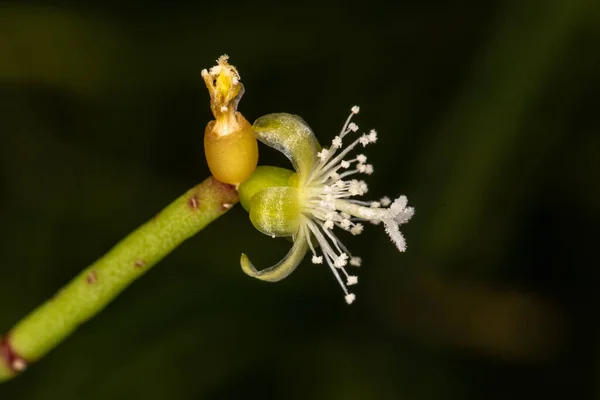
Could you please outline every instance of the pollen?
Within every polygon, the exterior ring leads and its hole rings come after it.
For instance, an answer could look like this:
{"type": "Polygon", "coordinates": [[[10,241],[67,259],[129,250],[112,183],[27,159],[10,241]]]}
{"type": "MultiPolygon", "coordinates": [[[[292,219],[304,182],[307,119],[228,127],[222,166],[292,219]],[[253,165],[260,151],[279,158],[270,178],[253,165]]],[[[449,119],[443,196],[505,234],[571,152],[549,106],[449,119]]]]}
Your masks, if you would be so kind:
{"type": "Polygon", "coordinates": [[[357,267],[360,267],[362,262],[362,259],[359,257],[351,257],[350,261],[350,265],[357,267]]]}
{"type": "Polygon", "coordinates": [[[356,298],[354,294],[350,293],[345,296],[345,300],[348,305],[352,304],[355,300],[356,298]]]}
{"type": "Polygon", "coordinates": [[[377,140],[377,133],[373,128],[369,133],[369,135],[368,136],[371,143],[375,143],[377,140]]]}
{"type": "Polygon", "coordinates": [[[356,276],[348,276],[347,279],[347,285],[349,286],[354,285],[358,283],[358,277],[356,276]]]}
{"type": "Polygon", "coordinates": [[[342,141],[340,137],[338,136],[336,136],[333,141],[332,143],[332,147],[337,148],[341,148],[342,146],[342,141]]]}

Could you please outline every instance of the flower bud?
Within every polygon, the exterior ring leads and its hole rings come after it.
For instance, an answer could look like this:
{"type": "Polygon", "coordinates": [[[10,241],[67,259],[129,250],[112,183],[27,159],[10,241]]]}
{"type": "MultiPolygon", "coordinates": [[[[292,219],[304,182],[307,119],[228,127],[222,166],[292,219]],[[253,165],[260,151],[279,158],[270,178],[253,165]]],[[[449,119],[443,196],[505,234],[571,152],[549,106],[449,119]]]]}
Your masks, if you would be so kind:
{"type": "Polygon", "coordinates": [[[211,107],[215,120],[208,123],[205,131],[204,142],[205,154],[210,171],[216,179],[224,183],[233,184],[239,184],[249,177],[255,169],[258,161],[258,145],[251,126],[241,113],[237,112],[237,106],[244,92],[244,88],[237,71],[234,67],[228,64],[228,57],[224,55],[217,60],[217,65],[208,70],[203,70],[202,75],[210,94],[211,100],[211,107]]]}
{"type": "Polygon", "coordinates": [[[220,134],[223,130],[217,121],[210,121],[205,130],[204,142],[205,154],[210,171],[216,179],[222,182],[230,184],[239,184],[249,177],[255,169],[258,161],[258,145],[250,124],[240,113],[235,113],[236,120],[234,124],[229,124],[227,128],[234,128],[225,134],[220,134]]]}

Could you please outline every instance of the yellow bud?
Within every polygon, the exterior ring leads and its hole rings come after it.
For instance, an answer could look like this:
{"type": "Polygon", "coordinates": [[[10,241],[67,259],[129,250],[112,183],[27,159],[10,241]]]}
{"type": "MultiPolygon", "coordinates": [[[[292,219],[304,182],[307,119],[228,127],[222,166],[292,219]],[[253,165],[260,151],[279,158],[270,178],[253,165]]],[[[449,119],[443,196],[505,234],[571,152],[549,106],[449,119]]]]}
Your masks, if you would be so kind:
{"type": "Polygon", "coordinates": [[[250,124],[240,113],[236,113],[237,120],[236,128],[223,135],[219,134],[220,132],[218,123],[215,121],[210,121],[205,130],[204,143],[205,154],[210,171],[216,179],[224,183],[233,184],[238,184],[242,182],[252,174],[256,167],[258,160],[258,145],[250,124]]]}
{"type": "Polygon", "coordinates": [[[205,154],[210,171],[216,179],[224,183],[233,184],[239,184],[249,177],[255,169],[258,161],[258,145],[251,126],[241,113],[237,112],[237,106],[244,92],[244,88],[240,80],[239,74],[235,68],[229,64],[227,56],[222,56],[217,61],[217,65],[208,70],[203,70],[202,74],[211,98],[211,109],[216,120],[209,122],[206,128],[204,139],[205,154]]]}

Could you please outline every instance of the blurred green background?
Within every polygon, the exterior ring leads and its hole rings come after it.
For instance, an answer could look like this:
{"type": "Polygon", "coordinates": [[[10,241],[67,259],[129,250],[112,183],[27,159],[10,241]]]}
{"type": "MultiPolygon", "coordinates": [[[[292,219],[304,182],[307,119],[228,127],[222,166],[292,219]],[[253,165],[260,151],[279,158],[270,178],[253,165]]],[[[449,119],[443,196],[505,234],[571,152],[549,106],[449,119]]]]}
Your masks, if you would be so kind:
{"type": "MultiPolygon", "coordinates": [[[[593,0],[326,2],[311,0],[286,4],[260,0],[203,3],[135,1],[112,6],[102,1],[0,2],[0,326],[1,334],[129,232],[190,187],[209,176],[202,150],[203,127],[212,119],[200,70],[212,66],[219,55],[229,53],[247,88],[239,108],[250,121],[273,111],[300,114],[325,143],[337,133],[353,104],[362,106],[356,123],[379,131],[380,140],[367,153],[376,170],[369,182],[371,198],[406,194],[417,215],[404,229],[409,252],[399,255],[380,227],[368,226],[364,235],[342,239],[363,260],[355,305],[348,307],[331,272],[306,260],[291,277],[275,285],[248,278],[239,268],[239,254],[246,251],[259,267],[274,264],[289,250],[288,241],[270,239],[253,229],[240,206],[180,247],[79,331],[19,378],[0,386],[0,399],[416,399],[597,398],[600,393],[598,230],[600,222],[600,126],[597,98],[600,93],[600,6],[593,0]]],[[[283,156],[262,146],[261,164],[289,165],[283,156]]]]}

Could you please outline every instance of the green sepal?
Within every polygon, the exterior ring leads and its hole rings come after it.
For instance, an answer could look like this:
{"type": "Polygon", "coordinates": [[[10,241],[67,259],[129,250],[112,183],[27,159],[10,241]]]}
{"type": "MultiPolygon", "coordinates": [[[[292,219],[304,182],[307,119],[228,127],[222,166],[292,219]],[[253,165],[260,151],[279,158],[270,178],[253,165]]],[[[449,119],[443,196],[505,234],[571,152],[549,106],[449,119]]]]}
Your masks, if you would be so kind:
{"type": "Polygon", "coordinates": [[[291,236],[297,233],[300,220],[300,206],[298,198],[298,189],[291,187],[285,187],[272,187],[264,189],[254,195],[251,200],[250,213],[250,219],[253,224],[260,232],[273,237],[291,236]]]}
{"type": "Polygon", "coordinates": [[[251,176],[247,179],[239,186],[238,191],[240,198],[240,202],[246,211],[250,212],[250,206],[252,197],[257,193],[269,187],[290,186],[290,179],[295,173],[288,169],[270,166],[258,166],[251,176]]]}

